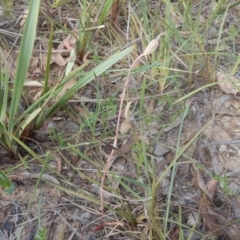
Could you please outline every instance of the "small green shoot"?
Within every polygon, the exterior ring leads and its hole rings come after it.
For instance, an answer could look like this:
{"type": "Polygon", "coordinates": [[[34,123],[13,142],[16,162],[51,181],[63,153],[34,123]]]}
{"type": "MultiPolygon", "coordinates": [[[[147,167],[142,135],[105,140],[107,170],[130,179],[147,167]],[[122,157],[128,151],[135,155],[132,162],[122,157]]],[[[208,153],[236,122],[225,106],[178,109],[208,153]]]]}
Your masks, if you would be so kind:
{"type": "Polygon", "coordinates": [[[4,192],[8,194],[10,194],[15,191],[16,187],[16,185],[13,181],[12,183],[7,176],[8,175],[5,175],[1,170],[0,173],[0,185],[4,188],[4,192]]]}
{"type": "Polygon", "coordinates": [[[224,193],[225,194],[228,196],[232,196],[234,194],[232,190],[229,187],[228,179],[226,175],[220,176],[221,175],[217,175],[215,176],[214,177],[214,178],[219,184],[221,188],[221,189],[224,193]]]}
{"type": "Polygon", "coordinates": [[[38,212],[38,229],[36,234],[34,240],[46,240],[47,238],[47,232],[46,228],[42,227],[41,222],[41,216],[42,200],[42,196],[43,192],[41,190],[41,194],[39,199],[38,212]]]}

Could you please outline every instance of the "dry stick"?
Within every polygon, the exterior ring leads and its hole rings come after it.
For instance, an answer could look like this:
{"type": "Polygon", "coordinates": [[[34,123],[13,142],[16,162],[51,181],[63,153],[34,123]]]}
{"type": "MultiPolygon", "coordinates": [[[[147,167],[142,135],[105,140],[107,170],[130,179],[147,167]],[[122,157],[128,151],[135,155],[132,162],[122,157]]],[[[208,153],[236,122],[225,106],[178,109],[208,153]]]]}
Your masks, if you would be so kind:
{"type": "MultiPolygon", "coordinates": [[[[118,134],[120,125],[120,121],[123,103],[128,85],[130,81],[130,75],[131,71],[138,62],[142,57],[145,57],[153,52],[157,48],[159,43],[159,39],[164,35],[165,35],[165,32],[163,32],[156,37],[156,39],[152,40],[148,45],[142,54],[139,55],[134,61],[130,67],[128,73],[126,81],[124,85],[124,86],[120,103],[119,111],[118,115],[118,119],[117,123],[116,130],[113,147],[117,147],[118,134]]],[[[103,222],[103,217],[104,213],[103,212],[104,208],[103,195],[103,191],[104,181],[107,174],[114,160],[113,157],[114,149],[112,149],[111,153],[108,159],[107,158],[107,162],[104,173],[101,180],[101,187],[100,196],[101,204],[102,220],[103,222]]]]}

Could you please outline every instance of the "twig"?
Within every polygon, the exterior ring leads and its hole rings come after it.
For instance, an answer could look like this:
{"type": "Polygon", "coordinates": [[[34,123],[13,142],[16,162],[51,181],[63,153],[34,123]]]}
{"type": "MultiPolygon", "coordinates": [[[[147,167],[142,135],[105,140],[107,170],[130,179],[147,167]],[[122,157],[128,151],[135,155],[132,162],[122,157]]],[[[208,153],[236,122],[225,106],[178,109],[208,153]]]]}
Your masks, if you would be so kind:
{"type": "Polygon", "coordinates": [[[240,143],[240,139],[236,139],[234,140],[226,141],[216,142],[208,143],[204,145],[201,146],[201,148],[203,148],[216,145],[224,145],[239,144],[240,143]]]}

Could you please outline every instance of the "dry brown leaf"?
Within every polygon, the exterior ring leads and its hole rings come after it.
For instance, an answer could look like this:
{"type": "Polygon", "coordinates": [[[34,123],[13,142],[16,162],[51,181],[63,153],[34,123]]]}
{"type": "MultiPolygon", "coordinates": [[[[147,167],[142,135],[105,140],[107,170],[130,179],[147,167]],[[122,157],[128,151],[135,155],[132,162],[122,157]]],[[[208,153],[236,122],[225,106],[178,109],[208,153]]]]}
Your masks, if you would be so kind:
{"type": "Polygon", "coordinates": [[[132,141],[129,141],[123,144],[122,145],[120,149],[120,152],[124,154],[126,154],[130,152],[133,144],[132,141]]]}
{"type": "Polygon", "coordinates": [[[26,9],[23,14],[22,14],[20,18],[22,18],[21,23],[20,21],[20,26],[23,27],[26,21],[29,10],[30,9],[26,9]]]}
{"type": "Polygon", "coordinates": [[[69,42],[68,40],[63,40],[64,47],[68,50],[71,51],[73,48],[69,42]]]}
{"type": "Polygon", "coordinates": [[[35,94],[33,99],[36,101],[40,96],[41,98],[42,93],[42,89],[38,91],[37,90],[36,94],[35,94]]]}
{"type": "Polygon", "coordinates": [[[77,167],[79,162],[79,156],[74,153],[73,155],[73,153],[71,154],[70,155],[71,164],[75,167],[77,167]]]}
{"type": "Polygon", "coordinates": [[[130,120],[131,116],[132,112],[131,114],[130,107],[133,101],[129,101],[131,102],[128,102],[125,108],[124,112],[124,116],[126,120],[130,120]]]}
{"type": "Polygon", "coordinates": [[[78,34],[78,31],[73,31],[71,35],[70,33],[59,45],[57,49],[59,50],[64,49],[64,47],[69,50],[69,52],[71,51],[75,44],[77,39],[75,36],[78,36],[79,32],[78,34]]]}
{"type": "Polygon", "coordinates": [[[193,169],[195,173],[194,174],[195,182],[200,189],[202,193],[203,193],[207,196],[210,201],[212,201],[213,196],[211,192],[209,192],[209,190],[206,185],[199,171],[195,166],[193,163],[192,167],[193,165],[193,169]]]}
{"type": "Polygon", "coordinates": [[[239,240],[240,231],[236,224],[230,223],[229,219],[228,219],[221,214],[214,211],[213,211],[211,207],[204,205],[204,197],[201,197],[201,201],[200,212],[205,228],[211,232],[213,232],[218,236],[222,236],[227,237],[227,239],[235,240],[239,240]]]}
{"type": "Polygon", "coordinates": [[[121,135],[122,134],[126,134],[133,126],[132,121],[130,120],[124,120],[121,125],[120,128],[121,135]]]}
{"type": "Polygon", "coordinates": [[[39,61],[39,57],[32,57],[30,62],[29,71],[31,72],[32,70],[32,72],[37,68],[38,68],[39,61]]]}
{"type": "Polygon", "coordinates": [[[120,127],[120,132],[123,134],[127,133],[133,126],[133,121],[131,116],[132,114],[130,110],[130,107],[133,101],[129,101],[131,102],[128,102],[125,108],[124,112],[124,116],[125,120],[122,123],[120,127]]]}
{"type": "Polygon", "coordinates": [[[41,75],[42,73],[42,69],[40,67],[36,67],[32,72],[35,76],[41,75]]]}
{"type": "MultiPolygon", "coordinates": [[[[115,150],[113,154],[114,158],[118,158],[117,159],[117,160],[114,161],[116,161],[119,162],[120,160],[121,164],[124,165],[125,165],[126,159],[128,155],[127,155],[131,150],[132,146],[132,142],[130,141],[127,142],[122,144],[121,149],[120,147],[119,151],[117,151],[115,150]]],[[[113,163],[116,164],[115,162],[113,163]]]]}
{"type": "Polygon", "coordinates": [[[64,58],[62,57],[60,53],[52,53],[51,58],[51,63],[55,62],[57,65],[61,66],[65,66],[66,64],[66,62],[64,58]]]}
{"type": "Polygon", "coordinates": [[[63,87],[61,91],[60,91],[56,97],[56,99],[58,99],[62,97],[65,93],[65,92],[71,88],[76,82],[76,80],[77,79],[73,78],[67,82],[63,87]]]}
{"type": "Polygon", "coordinates": [[[212,145],[207,147],[210,153],[211,157],[211,164],[213,168],[214,172],[214,174],[219,175],[221,175],[223,172],[223,166],[219,158],[218,149],[217,151],[216,145],[212,145]]]}
{"type": "MultiPolygon", "coordinates": [[[[67,62],[68,61],[65,61],[63,57],[62,57],[60,53],[52,53],[51,57],[50,64],[55,63],[60,66],[65,66],[67,62]]],[[[42,63],[44,70],[46,70],[47,62],[47,53],[45,53],[44,55],[43,53],[42,62],[42,63]]]]}
{"type": "MultiPolygon", "coordinates": [[[[120,172],[124,171],[126,162],[126,158],[122,157],[118,157],[114,162],[112,166],[115,170],[115,172],[117,168],[118,173],[120,170],[120,172]]],[[[116,183],[114,180],[114,188],[118,187],[119,183],[118,180],[116,183]]]]}
{"type": "Polygon", "coordinates": [[[57,166],[57,171],[60,175],[61,172],[62,166],[62,159],[60,155],[56,153],[52,152],[54,153],[51,153],[52,157],[56,160],[57,166]]]}
{"type": "Polygon", "coordinates": [[[179,238],[179,229],[178,226],[172,234],[171,239],[174,240],[178,240],[179,238]]]}
{"type": "Polygon", "coordinates": [[[218,183],[215,179],[210,179],[212,180],[208,181],[206,185],[209,193],[210,193],[210,196],[214,196],[214,195],[216,191],[216,187],[218,183]]]}
{"type": "MultiPolygon", "coordinates": [[[[67,62],[62,56],[61,53],[61,51],[59,52],[54,52],[55,49],[53,47],[52,50],[50,64],[55,63],[60,66],[65,66],[67,62]]],[[[44,53],[42,59],[42,64],[44,69],[46,70],[47,62],[48,53],[44,53]]],[[[48,49],[48,46],[49,42],[47,38],[43,38],[41,43],[43,48],[46,50],[48,49]]],[[[61,49],[63,48],[59,49],[58,50],[63,50],[61,49]]]]}
{"type": "Polygon", "coordinates": [[[74,109],[79,113],[79,115],[85,118],[87,118],[90,114],[90,112],[88,111],[89,110],[83,107],[77,106],[79,105],[74,105],[74,109]]]}
{"type": "Polygon", "coordinates": [[[220,217],[216,213],[212,211],[211,207],[205,206],[204,203],[201,202],[200,210],[200,214],[203,220],[203,223],[205,227],[208,231],[213,232],[213,231],[219,236],[225,235],[221,225],[217,222],[217,219],[220,217]]]}
{"type": "Polygon", "coordinates": [[[239,80],[228,74],[220,71],[216,71],[215,75],[220,87],[222,91],[228,94],[234,94],[236,97],[236,95],[239,91],[238,92],[238,88],[240,88],[240,84],[239,80]]]}
{"type": "Polygon", "coordinates": [[[199,211],[205,227],[208,231],[213,232],[219,237],[222,236],[228,237],[231,239],[238,239],[238,237],[240,233],[238,229],[235,225],[231,224],[227,225],[229,223],[229,219],[228,219],[221,214],[212,210],[212,203],[213,195],[214,195],[217,183],[215,180],[210,180],[206,186],[197,168],[193,165],[193,166],[195,173],[194,175],[197,182],[197,184],[201,190],[201,194],[200,205],[199,211]]]}

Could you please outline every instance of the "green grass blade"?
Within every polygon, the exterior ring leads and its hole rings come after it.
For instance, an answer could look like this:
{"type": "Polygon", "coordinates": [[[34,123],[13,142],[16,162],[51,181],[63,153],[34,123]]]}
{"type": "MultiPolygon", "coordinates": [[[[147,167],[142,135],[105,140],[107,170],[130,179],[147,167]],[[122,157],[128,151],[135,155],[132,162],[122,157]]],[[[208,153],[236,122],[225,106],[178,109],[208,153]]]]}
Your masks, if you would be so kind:
{"type": "Polygon", "coordinates": [[[12,101],[11,102],[9,120],[8,127],[8,131],[12,133],[14,125],[14,120],[17,110],[19,102],[21,97],[22,89],[24,84],[28,69],[32,52],[35,39],[39,11],[40,5],[40,0],[31,0],[28,14],[24,29],[23,36],[21,43],[19,56],[16,74],[16,77],[14,85],[12,101]]]}
{"type": "Polygon", "coordinates": [[[5,122],[7,114],[7,103],[9,90],[8,87],[9,87],[8,82],[9,75],[7,74],[2,74],[1,79],[1,83],[0,81],[1,86],[5,87],[4,88],[3,92],[2,89],[0,90],[1,94],[0,99],[1,103],[0,104],[0,121],[3,125],[7,126],[5,124],[5,122]]]}
{"type": "Polygon", "coordinates": [[[31,124],[36,117],[41,113],[42,109],[43,108],[39,108],[37,109],[32,113],[19,125],[17,131],[16,129],[15,136],[19,138],[20,138],[23,132],[29,124],[31,124]]]}
{"type": "Polygon", "coordinates": [[[7,176],[1,171],[0,172],[0,185],[4,187],[5,188],[9,188],[11,185],[11,183],[7,176]]]}
{"type": "Polygon", "coordinates": [[[72,87],[54,104],[47,111],[45,115],[45,119],[49,117],[53,114],[60,108],[65,105],[65,104],[72,96],[76,91],[84,86],[90,82],[97,76],[101,75],[103,73],[115,63],[119,60],[121,59],[128,54],[129,54],[133,47],[129,47],[121,52],[116,53],[100,64],[91,71],[83,76],[82,78],[78,80],[76,84],[72,87]]]}
{"type": "Polygon", "coordinates": [[[114,1],[115,0],[105,0],[105,2],[103,8],[99,17],[98,24],[101,25],[106,18],[109,13],[110,10],[114,1]]]}
{"type": "MultiPolygon", "coordinates": [[[[2,109],[2,105],[3,97],[2,89],[3,85],[1,84],[3,84],[3,80],[4,76],[2,72],[1,65],[0,68],[0,109],[2,109]]],[[[0,64],[1,62],[1,51],[0,53],[0,64]]]]}
{"type": "Polygon", "coordinates": [[[7,132],[6,125],[4,123],[0,122],[0,144],[5,150],[10,151],[12,148],[12,144],[9,138],[8,134],[5,133],[7,132]]]}
{"type": "Polygon", "coordinates": [[[39,99],[26,109],[26,110],[15,122],[15,124],[19,124],[26,116],[40,106],[43,107],[43,103],[45,103],[51,94],[55,93],[57,94],[68,81],[75,77],[77,77],[80,73],[89,63],[90,62],[87,62],[83,64],[64,78],[59,85],[53,88],[52,88],[42,96],[39,99]],[[58,90],[59,88],[60,90],[58,90]]]}

